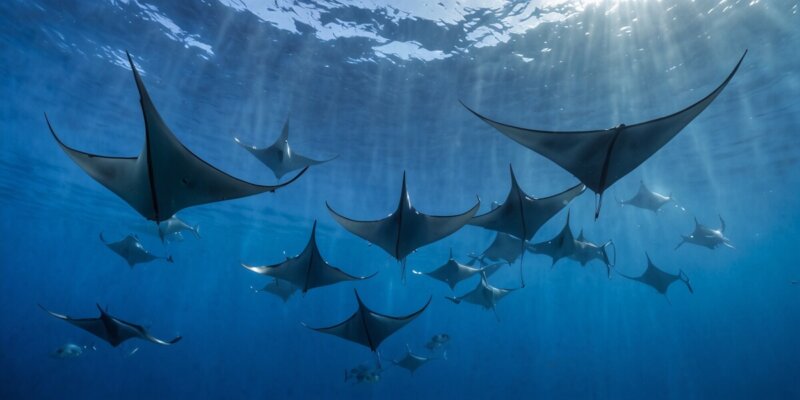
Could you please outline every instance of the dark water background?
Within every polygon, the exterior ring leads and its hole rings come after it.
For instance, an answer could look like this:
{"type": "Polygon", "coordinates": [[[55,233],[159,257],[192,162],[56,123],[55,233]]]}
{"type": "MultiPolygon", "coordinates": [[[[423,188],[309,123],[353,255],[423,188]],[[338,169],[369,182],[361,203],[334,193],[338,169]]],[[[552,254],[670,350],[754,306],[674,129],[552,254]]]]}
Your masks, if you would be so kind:
{"type": "MultiPolygon", "coordinates": [[[[523,2],[469,11],[460,22],[439,24],[423,18],[392,19],[390,11],[341,6],[323,14],[324,23],[343,21],[373,26],[382,37],[444,51],[449,57],[428,61],[376,56],[369,38],[321,39],[312,26],[296,23],[295,33],[218,2],[9,1],[0,6],[0,398],[502,398],[800,398],[800,296],[798,254],[799,221],[800,18],[796,1],[631,1],[550,5],[532,13],[531,19],[553,12],[569,16],[562,21],[544,23],[495,46],[474,47],[462,32],[474,26],[491,26],[516,11],[523,2]],[[379,249],[339,228],[324,208],[324,202],[356,219],[379,219],[395,207],[404,170],[414,204],[426,214],[455,214],[470,208],[479,194],[484,208],[506,197],[511,163],[525,192],[544,197],[574,185],[577,180],[554,164],[500,135],[460,107],[458,98],[502,122],[553,130],[595,129],[652,119],[694,103],[722,81],[746,47],[750,51],[734,81],[702,115],[650,160],[611,188],[600,221],[592,221],[593,197],[588,192],[571,204],[572,228],[597,241],[615,239],[619,271],[635,275],[645,268],[645,251],[666,271],[684,270],[692,279],[694,294],[675,284],[667,300],[650,288],[614,275],[609,281],[602,265],[561,261],[553,270],[547,257],[527,254],[524,264],[528,286],[499,302],[496,316],[472,305],[447,303],[448,287],[415,275],[401,285],[398,265],[379,249]],[[113,60],[131,51],[159,111],[180,139],[198,155],[238,177],[265,184],[276,182],[270,172],[232,141],[234,135],[263,146],[272,142],[290,113],[294,148],[313,156],[340,155],[279,192],[184,210],[180,217],[201,226],[203,238],[162,246],[149,225],[122,201],[89,178],[61,152],[47,131],[42,113],[46,111],[67,144],[92,153],[136,155],[143,143],[143,124],[131,73],[113,60]],[[355,308],[354,286],[372,309],[391,314],[409,313],[434,296],[427,312],[381,345],[384,361],[402,356],[405,343],[419,351],[432,334],[449,332],[448,360],[430,363],[412,376],[398,367],[385,371],[379,384],[342,383],[342,371],[373,358],[363,347],[301,327],[328,325],[344,319],[355,308]],[[303,249],[315,218],[321,252],[331,263],[353,274],[380,272],[374,279],[318,289],[287,302],[249,289],[267,281],[238,266],[239,262],[272,263],[303,249]],[[98,350],[74,360],[52,359],[48,354],[65,342],[93,343],[93,337],[38,310],[36,303],[73,316],[95,316],[97,302],[121,318],[147,325],[157,337],[185,336],[172,348],[132,342],[115,349],[98,341],[98,350]],[[100,231],[113,238],[136,231],[153,253],[173,255],[176,264],[150,263],[131,269],[96,238],[100,231]],[[693,227],[693,216],[714,227],[722,214],[736,249],[673,248],[693,227]],[[615,205],[611,198],[632,196],[642,178],[656,191],[674,194],[685,211],[671,205],[660,215],[615,205]],[[168,35],[152,9],[179,25],[183,34],[168,35]],[[210,47],[187,45],[194,38],[210,47]]],[[[410,256],[409,267],[428,270],[445,262],[449,248],[460,257],[488,246],[492,233],[469,227],[410,256]]],[[[549,239],[562,228],[565,212],[540,229],[534,241],[549,239]]],[[[517,287],[517,263],[492,280],[499,287],[517,287]]],[[[472,280],[457,287],[458,295],[474,287],[472,280]]]]}

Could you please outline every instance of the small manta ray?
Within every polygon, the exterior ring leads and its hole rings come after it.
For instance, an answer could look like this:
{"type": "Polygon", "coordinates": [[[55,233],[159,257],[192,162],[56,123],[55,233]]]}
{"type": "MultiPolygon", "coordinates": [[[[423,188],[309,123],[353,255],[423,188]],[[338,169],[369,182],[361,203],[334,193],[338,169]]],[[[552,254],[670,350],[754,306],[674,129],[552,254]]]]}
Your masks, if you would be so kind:
{"type": "Polygon", "coordinates": [[[614,248],[614,258],[616,258],[616,249],[614,243],[610,240],[601,245],[586,240],[582,229],[577,239],[575,239],[573,252],[570,256],[570,258],[577,261],[583,266],[593,260],[598,260],[604,263],[607,269],[608,277],[611,278],[611,272],[615,264],[615,259],[613,263],[609,259],[606,249],[608,247],[614,248]]]}
{"type": "Polygon", "coordinates": [[[316,229],[317,223],[315,220],[309,241],[304,250],[296,256],[292,257],[281,263],[268,266],[250,266],[242,263],[242,266],[258,274],[270,276],[289,282],[305,293],[309,290],[346,281],[369,279],[376,274],[364,277],[352,276],[333,266],[323,259],[316,244],[316,229]]]}
{"type": "Polygon", "coordinates": [[[446,333],[440,333],[442,334],[437,334],[431,337],[430,341],[425,345],[427,349],[431,351],[435,351],[449,342],[450,336],[446,333]]]}
{"type": "Polygon", "coordinates": [[[671,195],[667,196],[654,192],[648,189],[643,181],[640,181],[640,186],[637,193],[631,198],[627,200],[617,201],[622,206],[629,205],[635,207],[651,211],[657,213],[663,205],[673,200],[671,195]]]}
{"type": "Polygon", "coordinates": [[[405,260],[407,256],[417,249],[442,239],[452,234],[468,223],[478,210],[480,205],[480,201],[468,211],[460,215],[446,216],[429,216],[418,211],[412,206],[406,185],[406,177],[404,171],[399,204],[397,209],[384,219],[372,221],[358,221],[350,219],[339,214],[326,202],[326,206],[336,221],[351,233],[375,244],[402,263],[402,275],[405,280],[405,260]]]}
{"type": "Polygon", "coordinates": [[[145,263],[158,259],[162,259],[170,263],[174,263],[172,256],[160,257],[152,254],[146,250],[136,236],[130,234],[120,241],[114,242],[107,242],[101,232],[99,238],[106,246],[124,259],[132,269],[136,264],[145,263]]]}
{"type": "Polygon", "coordinates": [[[337,156],[324,160],[314,160],[292,151],[288,142],[289,132],[289,120],[287,119],[283,127],[282,133],[272,145],[266,148],[260,148],[242,143],[238,138],[234,138],[235,142],[240,145],[252,154],[272,171],[278,180],[288,173],[303,168],[324,163],[335,159],[337,156]]]}
{"type": "Polygon", "coordinates": [[[678,274],[670,274],[660,269],[653,264],[648,254],[646,252],[647,262],[647,266],[644,272],[639,277],[633,277],[619,273],[625,278],[637,281],[650,286],[663,295],[666,296],[668,288],[676,281],[681,281],[686,285],[690,293],[694,293],[688,277],[681,269],[678,274]]]}
{"type": "Polygon", "coordinates": [[[160,238],[163,243],[167,237],[182,237],[181,232],[188,231],[192,233],[197,239],[201,239],[199,225],[192,226],[177,217],[177,215],[174,215],[166,220],[158,223],[158,233],[160,238]]]}
{"type": "Polygon", "coordinates": [[[449,260],[444,264],[430,272],[423,272],[412,270],[415,275],[425,275],[448,284],[452,291],[458,283],[462,281],[471,278],[474,274],[483,273],[490,275],[497,271],[502,264],[498,263],[481,268],[477,268],[465,265],[458,262],[453,258],[452,250],[451,249],[449,260]]]}
{"type": "Polygon", "coordinates": [[[355,291],[358,308],[349,318],[335,325],[327,327],[315,328],[310,327],[303,322],[302,325],[319,332],[338,336],[346,340],[368,347],[371,351],[376,352],[381,342],[406,325],[416,318],[429,306],[431,299],[420,309],[412,313],[405,316],[396,317],[378,313],[369,309],[363,304],[357,291],[355,291]]]}
{"type": "Polygon", "coordinates": [[[694,104],[676,113],[649,121],[630,125],[621,124],[611,129],[569,132],[559,132],[528,129],[497,122],[478,113],[462,103],[468,110],[509,138],[551,160],[572,174],[596,194],[595,220],[599,217],[603,192],[640,165],[664,146],[714,101],[732,79],[748,51],[745,51],[741,58],[727,78],[712,92],[694,104]]]}
{"type": "Polygon", "coordinates": [[[92,154],[73,149],[60,140],[46,115],[48,127],[61,149],[92,178],[116,194],[147,219],[157,222],[165,221],[182,209],[192,206],[239,198],[266,192],[272,192],[295,181],[306,169],[287,182],[275,186],[259,185],[247,182],[226,174],[198,157],[182,144],[171,131],[157,111],[129,54],[128,58],[140,97],[140,102],[145,124],[145,142],[141,153],[135,157],[111,157],[92,154]]]}
{"type": "MultiPolygon", "coordinates": [[[[581,184],[575,186],[559,194],[544,198],[535,198],[522,191],[518,184],[512,167],[509,165],[511,177],[511,188],[505,201],[497,207],[485,214],[476,216],[470,220],[469,224],[508,234],[521,239],[530,240],[540,228],[571,201],[585,191],[585,186],[581,184]]],[[[522,253],[523,246],[521,243],[520,249],[522,253]]]]}
{"type": "Polygon", "coordinates": [[[52,312],[39,305],[43,310],[54,317],[63,320],[88,332],[116,347],[128,339],[137,338],[161,345],[171,345],[180,341],[182,337],[178,336],[169,341],[166,341],[153,337],[144,327],[127,322],[108,314],[107,310],[103,310],[98,303],[97,307],[100,312],[100,316],[96,318],[74,318],[52,312]]]}
{"type": "Polygon", "coordinates": [[[676,251],[682,244],[687,243],[693,244],[711,249],[714,249],[721,244],[730,248],[734,248],[729,239],[724,236],[726,226],[725,222],[720,215],[719,219],[721,223],[720,229],[712,229],[698,222],[697,218],[695,218],[695,230],[688,236],[682,236],[682,241],[675,247],[676,251]]]}
{"type": "MultiPolygon", "coordinates": [[[[393,360],[392,363],[397,366],[403,368],[407,370],[413,375],[416,370],[422,366],[433,360],[440,359],[439,357],[427,357],[413,353],[408,345],[406,345],[406,354],[401,359],[397,360],[393,360]]],[[[441,359],[442,359],[447,360],[446,352],[443,352],[441,359]]]]}
{"type": "Polygon", "coordinates": [[[263,288],[254,290],[257,292],[265,292],[270,293],[282,299],[284,303],[297,291],[297,287],[291,284],[286,282],[281,282],[279,279],[275,278],[270,282],[263,288]]]}
{"type": "Polygon", "coordinates": [[[444,297],[456,304],[459,304],[463,301],[481,306],[494,311],[497,316],[495,307],[497,302],[511,292],[522,288],[524,285],[519,288],[513,289],[504,289],[495,287],[489,284],[484,274],[482,274],[481,279],[476,288],[469,292],[461,296],[455,297],[444,297]]]}
{"type": "Polygon", "coordinates": [[[552,262],[551,267],[555,265],[560,259],[570,257],[575,254],[576,245],[574,237],[570,227],[570,214],[568,211],[566,222],[560,233],[553,238],[547,241],[533,244],[528,244],[527,249],[532,252],[538,254],[542,254],[552,257],[552,262]]]}

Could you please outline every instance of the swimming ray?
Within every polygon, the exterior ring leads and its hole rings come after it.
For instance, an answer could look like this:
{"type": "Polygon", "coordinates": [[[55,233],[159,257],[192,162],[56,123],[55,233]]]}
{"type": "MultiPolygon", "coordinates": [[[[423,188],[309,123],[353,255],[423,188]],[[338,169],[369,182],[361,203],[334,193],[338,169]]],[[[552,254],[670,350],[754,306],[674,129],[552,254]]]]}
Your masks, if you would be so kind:
{"type": "Polygon", "coordinates": [[[449,300],[456,304],[460,304],[462,301],[478,305],[488,309],[495,310],[496,303],[510,293],[516,290],[523,288],[524,284],[520,288],[510,289],[497,288],[489,284],[486,276],[482,273],[481,279],[477,286],[472,290],[461,296],[453,297],[445,297],[449,300]]]}
{"type": "MultiPolygon", "coordinates": [[[[359,308],[348,318],[342,322],[332,326],[327,327],[315,328],[309,327],[316,331],[337,336],[349,341],[368,347],[371,351],[376,352],[378,347],[384,340],[419,316],[430,305],[431,297],[422,308],[412,313],[405,316],[395,317],[375,312],[366,307],[363,303],[357,291],[354,290],[359,308]]],[[[302,323],[304,326],[308,327],[306,324],[302,323]]]]}
{"type": "MultiPolygon", "coordinates": [[[[504,233],[529,241],[541,227],[576,197],[584,192],[585,186],[581,184],[575,186],[563,192],[553,196],[542,198],[535,198],[526,194],[518,185],[513,169],[510,165],[511,188],[505,201],[497,207],[485,214],[476,216],[470,220],[469,224],[504,233]]],[[[521,252],[524,246],[520,244],[521,252]]]]}
{"type": "Polygon", "coordinates": [[[452,289],[460,282],[470,278],[476,274],[481,273],[487,273],[489,276],[498,270],[500,264],[494,264],[481,268],[477,268],[465,265],[458,262],[453,258],[452,249],[448,261],[431,272],[423,272],[412,270],[413,273],[419,275],[425,275],[445,283],[452,289]]]}
{"type": "MultiPolygon", "coordinates": [[[[413,353],[408,345],[406,345],[406,352],[404,356],[398,360],[393,360],[392,363],[397,366],[403,368],[407,370],[413,375],[417,369],[421,367],[431,361],[440,359],[439,357],[427,357],[417,354],[413,353]]],[[[445,351],[441,358],[442,359],[447,359],[445,351]]]]}
{"type": "Polygon", "coordinates": [[[174,263],[172,256],[161,257],[154,255],[147,250],[143,246],[136,236],[132,235],[128,235],[122,240],[115,242],[107,242],[101,232],[99,235],[100,240],[110,249],[123,258],[132,269],[136,264],[145,263],[158,259],[162,259],[170,263],[174,263]]]}
{"type": "Polygon", "coordinates": [[[283,127],[282,133],[271,146],[264,148],[260,148],[242,143],[238,138],[234,138],[235,142],[240,145],[248,151],[271,170],[279,180],[286,174],[303,168],[328,162],[336,158],[337,156],[324,160],[315,160],[302,155],[292,150],[289,144],[289,120],[287,119],[283,127]]]}
{"type": "Polygon", "coordinates": [[[282,263],[266,266],[253,266],[242,264],[247,269],[262,275],[272,276],[292,284],[305,293],[309,290],[346,281],[367,279],[375,275],[361,277],[350,275],[331,265],[321,257],[316,241],[316,231],[317,221],[315,221],[312,228],[312,232],[308,243],[303,251],[296,256],[288,258],[282,263]]]}
{"type": "Polygon", "coordinates": [[[639,208],[649,210],[656,213],[660,210],[663,205],[673,200],[671,196],[667,196],[654,192],[647,188],[644,182],[640,180],[640,186],[637,192],[634,196],[627,200],[618,201],[621,206],[628,205],[639,208]]]}
{"type": "Polygon", "coordinates": [[[469,210],[462,214],[449,216],[431,216],[422,213],[412,206],[406,185],[406,177],[404,172],[399,203],[397,209],[384,219],[371,221],[359,221],[350,219],[339,214],[326,202],[327,207],[334,219],[348,231],[378,246],[399,261],[404,261],[407,256],[417,249],[442,239],[454,233],[466,224],[479,209],[480,201],[469,210]]]}
{"type": "Polygon", "coordinates": [[[528,129],[497,122],[482,115],[461,103],[472,113],[511,139],[551,160],[575,176],[598,196],[595,212],[595,218],[599,217],[603,194],[607,188],[636,168],[666,144],[714,101],[732,79],[739,68],[747,52],[746,50],[728,77],[713,91],[705,97],[687,108],[670,115],[641,123],[630,125],[621,124],[611,129],[586,131],[560,132],[528,129]]]}
{"type": "Polygon", "coordinates": [[[731,248],[734,248],[730,241],[724,234],[726,227],[725,221],[719,216],[721,227],[718,229],[713,229],[698,222],[697,218],[694,219],[695,225],[694,231],[688,236],[681,236],[682,240],[675,248],[676,250],[685,243],[689,243],[708,248],[712,250],[721,245],[731,248]]]}
{"type": "Polygon", "coordinates": [[[554,266],[557,261],[563,258],[571,257],[575,252],[575,240],[570,227],[570,213],[568,212],[566,221],[564,226],[558,235],[548,241],[532,244],[526,244],[527,250],[537,254],[543,254],[552,257],[552,262],[551,266],[554,266]]]}
{"type": "Polygon", "coordinates": [[[43,306],[39,305],[39,307],[52,316],[65,321],[90,333],[116,347],[128,339],[137,338],[161,345],[171,345],[176,343],[182,339],[180,335],[168,341],[161,340],[151,335],[144,327],[121,320],[109,314],[98,305],[97,306],[100,312],[100,316],[96,318],[74,318],[47,310],[43,306]]]}
{"type": "Polygon", "coordinates": [[[647,259],[647,266],[642,275],[635,277],[630,276],[620,273],[620,275],[628,279],[638,281],[651,287],[660,293],[666,296],[667,290],[674,282],[679,281],[683,282],[687,287],[690,293],[694,293],[688,277],[681,269],[678,274],[670,274],[660,269],[653,264],[648,254],[645,252],[647,259]]]}
{"type": "Polygon", "coordinates": [[[261,289],[256,289],[256,292],[264,292],[272,294],[282,299],[284,303],[288,301],[291,296],[298,290],[296,286],[291,284],[287,282],[281,282],[279,279],[275,278],[267,284],[261,289]]]}
{"type": "Polygon", "coordinates": [[[569,257],[572,259],[577,261],[583,266],[593,260],[598,260],[604,263],[609,279],[611,276],[611,272],[615,263],[610,260],[606,250],[609,246],[614,248],[614,257],[616,257],[616,249],[614,243],[610,240],[601,245],[591,242],[585,238],[583,230],[581,230],[580,233],[574,242],[574,249],[572,253],[569,257]]]}
{"type": "Polygon", "coordinates": [[[145,218],[157,222],[165,221],[181,210],[192,206],[239,198],[265,192],[272,192],[293,182],[307,170],[305,169],[288,181],[274,186],[252,184],[231,176],[212,166],[194,154],[177,139],[158,113],[129,54],[128,58],[140,97],[140,102],[145,124],[145,145],[137,157],[110,157],[91,154],[74,149],[63,143],[45,115],[49,129],[62,150],[91,177],[120,197],[145,218]]]}

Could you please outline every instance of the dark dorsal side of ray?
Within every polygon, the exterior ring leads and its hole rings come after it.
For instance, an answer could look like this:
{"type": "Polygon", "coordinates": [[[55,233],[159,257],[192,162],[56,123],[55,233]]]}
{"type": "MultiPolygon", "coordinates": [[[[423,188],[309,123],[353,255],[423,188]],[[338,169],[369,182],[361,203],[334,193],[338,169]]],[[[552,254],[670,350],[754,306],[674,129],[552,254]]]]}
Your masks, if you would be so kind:
{"type": "Polygon", "coordinates": [[[573,255],[575,251],[575,240],[570,227],[570,215],[568,212],[566,221],[564,226],[558,235],[548,241],[527,245],[527,249],[537,254],[543,254],[552,258],[552,265],[562,258],[569,257],[573,255]]]}
{"type": "Polygon", "coordinates": [[[403,368],[407,370],[412,374],[419,368],[429,362],[438,358],[431,357],[427,357],[413,353],[408,345],[406,345],[406,353],[401,359],[397,360],[393,360],[393,364],[399,367],[403,368]]]}
{"type": "Polygon", "coordinates": [[[469,210],[462,214],[449,216],[430,216],[417,211],[412,205],[407,191],[405,174],[404,172],[400,199],[397,209],[384,219],[372,221],[358,221],[350,219],[339,214],[326,203],[327,207],[334,219],[348,231],[378,246],[398,260],[403,260],[415,250],[444,238],[455,232],[468,223],[478,210],[480,205],[479,201],[469,210]]]}
{"type": "Polygon", "coordinates": [[[147,251],[135,236],[129,235],[117,242],[107,242],[102,233],[99,236],[100,240],[110,249],[123,258],[132,269],[136,264],[145,263],[158,259],[163,259],[168,262],[172,263],[173,261],[171,256],[162,257],[156,256],[147,251]]]}
{"type": "Polygon", "coordinates": [[[431,297],[428,301],[422,308],[408,315],[397,317],[381,314],[371,310],[364,305],[357,292],[355,290],[358,308],[349,318],[338,324],[329,327],[315,328],[309,328],[316,331],[337,336],[355,343],[368,347],[371,351],[375,352],[381,343],[384,340],[419,316],[430,305],[431,297]]]}
{"type": "Polygon", "coordinates": [[[100,316],[96,318],[74,318],[52,312],[39,305],[39,307],[52,316],[65,321],[90,333],[116,347],[128,339],[137,338],[161,345],[171,345],[176,343],[182,339],[180,335],[168,341],[165,341],[154,337],[145,329],[141,326],[124,321],[109,314],[98,305],[97,306],[100,312],[100,316]]]}
{"type": "Polygon", "coordinates": [[[281,263],[268,266],[252,266],[241,264],[246,268],[254,272],[276,278],[290,283],[305,293],[309,290],[346,281],[367,279],[374,275],[359,277],[347,274],[340,269],[332,266],[321,257],[316,241],[316,228],[317,224],[315,220],[309,241],[304,250],[296,256],[292,257],[281,263]]]}
{"type": "Polygon", "coordinates": [[[648,255],[646,253],[647,261],[647,266],[644,272],[639,277],[632,277],[627,275],[621,274],[623,277],[643,283],[653,288],[660,293],[666,295],[668,289],[674,282],[679,281],[683,282],[691,293],[693,293],[693,289],[687,276],[681,271],[677,274],[671,274],[664,271],[655,266],[648,255]]]}
{"type": "Polygon", "coordinates": [[[721,225],[719,229],[713,229],[700,223],[695,217],[695,227],[693,232],[688,236],[681,235],[682,239],[675,248],[676,250],[681,247],[684,243],[689,243],[708,248],[712,250],[721,245],[734,248],[730,241],[724,234],[726,227],[725,221],[724,221],[721,216],[719,217],[721,225]]]}
{"type": "Polygon", "coordinates": [[[274,295],[282,299],[284,303],[288,301],[291,296],[297,291],[297,287],[287,282],[281,282],[279,279],[275,278],[261,289],[256,291],[266,292],[274,295]]]}
{"type": "MultiPolygon", "coordinates": [[[[468,224],[508,234],[524,240],[530,240],[540,228],[571,201],[585,190],[585,186],[581,184],[575,186],[559,194],[544,198],[535,198],[526,194],[519,186],[512,167],[509,165],[511,178],[511,188],[505,201],[497,207],[485,214],[472,218],[468,224]]],[[[524,247],[520,243],[520,253],[524,247]]]]}
{"type": "Polygon", "coordinates": [[[158,113],[129,54],[129,61],[140,97],[140,102],[145,124],[145,145],[137,157],[108,157],[83,152],[69,147],[60,140],[48,118],[47,123],[53,136],[63,151],[91,177],[124,200],[146,219],[160,222],[168,219],[182,209],[192,206],[243,197],[265,192],[271,192],[292,182],[305,172],[304,170],[287,182],[276,186],[257,185],[240,180],[221,171],[196,156],[177,139],[158,113]]]}
{"type": "Polygon", "coordinates": [[[412,271],[416,274],[421,275],[425,275],[445,283],[452,289],[460,282],[469,278],[483,271],[483,269],[469,266],[459,263],[454,259],[451,251],[448,261],[431,272],[426,272],[412,271]]]}
{"type": "MultiPolygon", "coordinates": [[[[670,115],[645,122],[629,125],[622,124],[614,128],[602,130],[561,132],[527,129],[498,122],[484,116],[464,105],[472,113],[511,139],[551,160],[572,174],[601,198],[604,191],[641,164],[667,143],[713,102],[731,80],[739,68],[747,52],[746,51],[726,79],[712,92],[694,104],[680,111],[670,115]]],[[[599,201],[596,211],[597,218],[601,205],[599,201]]]]}
{"type": "Polygon", "coordinates": [[[638,191],[633,197],[627,200],[620,201],[620,205],[628,205],[639,208],[649,210],[654,212],[658,212],[662,206],[672,200],[671,197],[660,194],[652,191],[647,188],[643,181],[641,181],[638,191]]]}
{"type": "Polygon", "coordinates": [[[487,309],[494,309],[497,302],[508,294],[517,289],[504,289],[495,287],[489,284],[485,275],[482,275],[479,283],[474,289],[461,296],[455,297],[445,297],[449,300],[456,304],[460,304],[462,301],[482,306],[487,309]]]}
{"type": "Polygon", "coordinates": [[[324,163],[333,160],[337,156],[324,160],[315,160],[302,155],[292,150],[289,144],[289,120],[287,119],[283,127],[282,133],[272,145],[266,148],[260,148],[242,143],[238,138],[234,138],[234,140],[253,155],[273,172],[276,178],[280,179],[288,173],[307,167],[324,163]]]}

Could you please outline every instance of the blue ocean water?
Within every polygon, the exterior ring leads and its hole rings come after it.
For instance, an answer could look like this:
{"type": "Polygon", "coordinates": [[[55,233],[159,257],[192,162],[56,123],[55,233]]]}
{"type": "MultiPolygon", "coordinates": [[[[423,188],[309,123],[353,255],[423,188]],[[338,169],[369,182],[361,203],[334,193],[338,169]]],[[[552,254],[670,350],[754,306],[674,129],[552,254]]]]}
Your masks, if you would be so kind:
{"type": "MultiPolygon", "coordinates": [[[[390,2],[381,0],[259,1],[215,0],[176,2],[156,0],[10,1],[0,3],[0,145],[0,398],[608,398],[800,398],[800,333],[800,268],[797,264],[800,100],[800,7],[796,1],[499,1],[390,2]],[[443,299],[473,289],[477,277],[455,289],[413,273],[402,285],[397,261],[335,224],[324,203],[355,219],[379,219],[395,209],[404,171],[414,206],[431,215],[464,213],[480,196],[482,212],[507,195],[510,163],[526,193],[543,198],[577,184],[577,180],[557,165],[501,135],[464,109],[459,100],[502,122],[547,130],[588,130],[644,121],[672,113],[702,98],[724,79],[746,48],[750,50],[737,75],[714,103],[663,149],[608,190],[600,219],[594,221],[594,198],[588,191],[569,205],[572,229],[598,242],[614,239],[618,272],[635,276],[646,268],[646,253],[667,272],[682,270],[691,278],[694,294],[675,284],[666,298],[647,286],[607,273],[602,265],[562,260],[551,269],[549,257],[527,253],[522,264],[528,285],[497,303],[496,313],[443,299]],[[234,136],[263,147],[273,142],[289,117],[296,151],[320,158],[339,155],[278,192],[186,209],[178,215],[202,228],[202,238],[161,244],[154,225],[84,173],[57,147],[44,122],[45,111],[67,145],[92,153],[125,156],[139,154],[145,137],[135,85],[123,54],[131,52],[159,112],[184,144],[203,159],[244,180],[275,185],[272,173],[233,141],[234,136]],[[373,279],[316,289],[287,301],[251,290],[269,281],[239,266],[240,262],[271,264],[303,250],[315,219],[320,252],[334,265],[356,276],[379,272],[373,279]],[[393,315],[408,314],[433,299],[425,313],[380,345],[385,370],[377,383],[344,382],[343,371],[375,359],[367,348],[302,327],[331,325],[348,317],[356,307],[354,287],[371,309],[393,315]],[[184,336],[171,348],[130,340],[117,349],[41,311],[36,304],[73,316],[97,316],[96,302],[121,319],[143,324],[157,337],[184,336]],[[131,268],[97,239],[100,233],[115,239],[134,232],[154,254],[172,254],[175,264],[156,261],[131,268]],[[390,363],[404,354],[405,344],[424,355],[426,342],[437,333],[448,333],[447,360],[435,360],[412,375],[390,363]],[[735,249],[675,245],[700,221],[716,228],[721,215],[735,249]],[[658,214],[615,204],[636,192],[640,181],[677,199],[658,214]],[[74,359],[53,359],[51,352],[68,342],[98,347],[74,359]]],[[[408,258],[408,269],[430,270],[445,262],[451,249],[460,261],[490,245],[493,233],[469,225],[450,237],[420,249],[408,258]]],[[[490,278],[499,287],[518,287],[519,261],[490,278]]],[[[565,209],[538,231],[535,242],[553,238],[567,219],[565,209]]]]}

